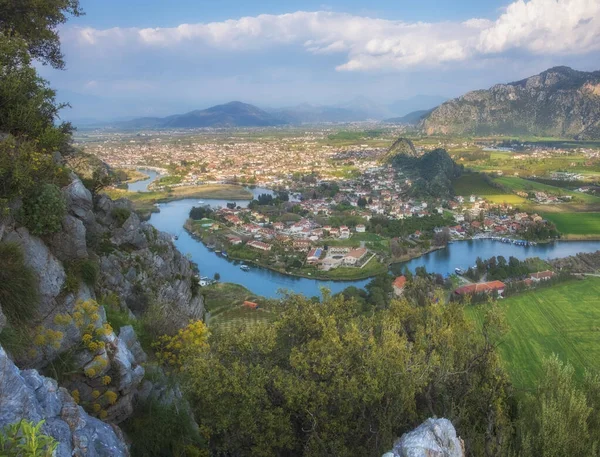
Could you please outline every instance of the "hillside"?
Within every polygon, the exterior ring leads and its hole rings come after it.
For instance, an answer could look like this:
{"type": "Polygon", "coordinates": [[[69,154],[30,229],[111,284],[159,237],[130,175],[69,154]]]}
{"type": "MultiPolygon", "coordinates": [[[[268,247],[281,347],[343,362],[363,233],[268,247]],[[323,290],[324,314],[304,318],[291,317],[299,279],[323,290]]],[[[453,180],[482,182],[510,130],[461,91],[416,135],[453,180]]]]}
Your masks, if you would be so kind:
{"type": "Polygon", "coordinates": [[[416,125],[423,120],[423,118],[429,114],[433,110],[417,110],[419,111],[414,111],[405,115],[405,116],[386,119],[384,122],[395,124],[416,125]]]}
{"type": "Polygon", "coordinates": [[[472,91],[460,97],[444,103],[435,109],[421,122],[420,127],[427,134],[448,134],[452,135],[479,134],[533,135],[559,137],[571,137],[579,139],[600,139],[600,71],[590,72],[577,71],[567,67],[554,67],[535,76],[507,84],[498,84],[487,90],[472,91]]]}
{"type": "Polygon", "coordinates": [[[463,167],[455,163],[445,149],[436,149],[419,156],[413,143],[409,139],[400,138],[392,144],[383,160],[384,162],[393,164],[394,167],[401,168],[406,174],[412,178],[411,194],[417,197],[423,197],[429,195],[440,197],[449,197],[453,195],[452,181],[462,175],[463,167]]]}
{"type": "Polygon", "coordinates": [[[253,105],[235,101],[226,104],[214,106],[210,108],[202,110],[196,110],[183,114],[174,115],[163,118],[148,117],[135,119],[129,121],[118,123],[117,126],[123,128],[178,128],[233,127],[264,127],[281,125],[286,123],[286,121],[268,113],[253,105]]]}

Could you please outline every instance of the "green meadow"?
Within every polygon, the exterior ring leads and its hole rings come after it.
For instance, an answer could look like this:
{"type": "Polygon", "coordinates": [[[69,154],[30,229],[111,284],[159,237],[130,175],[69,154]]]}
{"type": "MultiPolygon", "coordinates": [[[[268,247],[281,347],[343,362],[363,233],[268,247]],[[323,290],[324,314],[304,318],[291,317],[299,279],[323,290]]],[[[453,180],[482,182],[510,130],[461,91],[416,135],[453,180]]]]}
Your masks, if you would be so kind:
{"type": "Polygon", "coordinates": [[[600,237],[600,213],[596,212],[565,213],[544,213],[543,217],[554,223],[559,231],[568,237],[572,236],[577,237],[596,236],[600,237]]]}
{"type": "MultiPolygon", "coordinates": [[[[574,280],[545,289],[531,291],[500,301],[499,305],[504,311],[509,330],[500,346],[500,351],[514,385],[519,389],[530,389],[535,385],[542,373],[542,360],[556,353],[560,359],[573,365],[580,379],[586,369],[599,370],[600,350],[600,278],[589,277],[584,280],[574,280]]],[[[467,308],[467,314],[479,321],[483,318],[485,304],[467,308]]]]}

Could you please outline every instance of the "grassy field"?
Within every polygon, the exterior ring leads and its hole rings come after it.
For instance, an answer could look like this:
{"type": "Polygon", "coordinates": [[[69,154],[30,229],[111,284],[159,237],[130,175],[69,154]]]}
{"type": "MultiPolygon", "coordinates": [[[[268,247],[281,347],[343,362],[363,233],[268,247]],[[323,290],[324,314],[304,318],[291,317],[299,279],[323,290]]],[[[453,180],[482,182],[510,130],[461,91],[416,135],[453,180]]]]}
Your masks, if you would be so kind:
{"type": "Polygon", "coordinates": [[[454,191],[456,195],[467,197],[471,195],[480,196],[493,203],[501,204],[502,203],[517,205],[525,203],[527,200],[514,194],[504,192],[501,190],[492,186],[485,180],[483,175],[476,173],[467,173],[462,176],[453,182],[454,191]]]}
{"type": "MultiPolygon", "coordinates": [[[[514,384],[517,388],[528,389],[534,386],[542,372],[542,359],[556,353],[562,361],[567,361],[575,367],[578,377],[582,377],[585,369],[599,369],[600,354],[600,278],[590,277],[582,281],[575,280],[548,288],[529,292],[503,300],[499,303],[505,313],[510,329],[500,347],[502,356],[514,384]]],[[[482,317],[485,305],[467,308],[468,314],[479,321],[482,317]]]]}
{"type": "Polygon", "coordinates": [[[570,195],[575,199],[585,203],[596,204],[600,203],[600,198],[595,196],[583,193],[574,192],[558,187],[516,177],[499,177],[494,179],[498,183],[515,191],[543,191],[549,194],[556,195],[570,195]]]}
{"type": "Polygon", "coordinates": [[[543,216],[555,224],[557,228],[561,233],[566,234],[567,238],[570,236],[591,236],[593,235],[600,236],[600,213],[587,213],[582,212],[578,213],[544,213],[543,216]]]}
{"type": "Polygon", "coordinates": [[[214,327],[216,326],[228,328],[238,327],[240,325],[251,325],[258,322],[271,320],[273,314],[267,309],[265,309],[266,302],[264,298],[254,295],[247,289],[241,285],[230,283],[218,283],[201,289],[201,293],[205,298],[205,306],[210,315],[208,322],[209,327],[214,327]],[[259,304],[259,309],[253,310],[242,306],[243,302],[247,300],[255,302],[259,304]]]}
{"type": "Polygon", "coordinates": [[[155,203],[165,202],[187,198],[206,198],[232,200],[248,200],[252,199],[252,193],[240,186],[230,185],[222,184],[224,185],[210,185],[179,187],[174,188],[170,191],[136,192],[132,192],[116,189],[111,189],[105,192],[113,199],[126,198],[132,201],[136,210],[142,213],[153,212],[155,203]]]}

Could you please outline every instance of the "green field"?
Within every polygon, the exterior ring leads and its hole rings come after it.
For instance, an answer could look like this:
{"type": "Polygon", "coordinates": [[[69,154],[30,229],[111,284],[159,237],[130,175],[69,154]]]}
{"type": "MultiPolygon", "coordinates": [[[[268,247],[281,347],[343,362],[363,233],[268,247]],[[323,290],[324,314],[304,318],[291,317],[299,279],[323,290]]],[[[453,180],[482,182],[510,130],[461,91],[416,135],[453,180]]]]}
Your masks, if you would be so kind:
{"type": "Polygon", "coordinates": [[[514,191],[542,191],[554,195],[565,195],[572,196],[576,200],[586,203],[595,204],[600,203],[600,198],[595,196],[583,193],[573,192],[566,189],[516,177],[499,177],[494,179],[494,181],[514,191]]]}
{"type": "Polygon", "coordinates": [[[218,283],[213,285],[201,288],[201,293],[205,299],[205,309],[210,313],[210,317],[207,321],[209,327],[232,328],[241,325],[251,325],[257,322],[266,321],[272,319],[272,314],[267,308],[267,303],[264,298],[254,295],[247,289],[240,285],[232,283],[218,283]],[[259,304],[259,309],[254,310],[241,306],[245,300],[253,301],[259,304]]]}
{"type": "Polygon", "coordinates": [[[600,212],[590,213],[581,212],[579,213],[544,213],[542,216],[554,223],[559,231],[564,234],[579,236],[586,236],[595,235],[600,236],[600,212]]]}
{"type": "MultiPolygon", "coordinates": [[[[548,288],[529,292],[503,300],[499,304],[504,311],[510,329],[500,347],[501,353],[513,383],[517,388],[526,389],[532,388],[542,373],[542,360],[556,352],[560,359],[573,365],[579,378],[583,376],[585,368],[598,370],[600,357],[600,278],[590,277],[582,281],[575,280],[548,288]]],[[[468,314],[479,320],[483,317],[485,304],[467,309],[468,314]]]]}
{"type": "Polygon", "coordinates": [[[506,203],[514,205],[525,203],[527,200],[514,194],[504,192],[486,182],[483,175],[476,173],[468,173],[453,181],[454,194],[466,197],[473,195],[480,196],[493,203],[499,204],[506,203]]]}

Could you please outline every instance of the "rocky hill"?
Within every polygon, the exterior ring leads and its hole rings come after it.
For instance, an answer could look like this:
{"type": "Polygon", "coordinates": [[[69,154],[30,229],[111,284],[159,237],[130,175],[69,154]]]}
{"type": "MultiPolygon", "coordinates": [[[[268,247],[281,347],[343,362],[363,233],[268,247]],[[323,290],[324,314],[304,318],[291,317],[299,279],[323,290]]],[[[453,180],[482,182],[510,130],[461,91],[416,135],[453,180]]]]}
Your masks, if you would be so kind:
{"type": "MultiPolygon", "coordinates": [[[[158,334],[173,332],[195,319],[201,319],[204,314],[203,299],[197,292],[194,267],[175,247],[170,236],[139,220],[128,200],[113,201],[104,195],[93,196],[77,176],[71,174],[70,183],[60,190],[67,206],[60,230],[51,235],[36,236],[11,215],[0,220],[0,246],[8,252],[20,252],[24,264],[38,290],[38,305],[27,321],[19,321],[8,312],[7,303],[0,303],[0,428],[23,418],[36,422],[45,418],[43,431],[59,441],[58,456],[82,455],[105,456],[129,455],[122,435],[116,425],[131,416],[135,405],[150,398],[173,398],[172,390],[160,382],[144,379],[146,356],[132,325],[111,326],[109,315],[119,315],[120,324],[144,319],[158,334]],[[49,375],[56,379],[43,378],[38,372],[49,375]]],[[[18,214],[19,201],[14,201],[12,214],[18,214]]]]}
{"type": "Polygon", "coordinates": [[[183,114],[174,115],[163,118],[141,118],[119,123],[116,126],[123,128],[197,128],[216,127],[220,128],[233,127],[260,127],[275,126],[284,124],[287,122],[276,116],[270,114],[253,105],[236,101],[225,104],[215,106],[202,110],[196,110],[183,114]]]}
{"type": "Polygon", "coordinates": [[[544,136],[569,137],[580,139],[600,139],[600,71],[590,72],[577,71],[567,67],[555,67],[536,75],[517,82],[496,85],[489,89],[470,92],[460,97],[446,102],[435,109],[421,121],[420,128],[427,134],[469,135],[474,134],[482,135],[493,134],[515,135],[519,134],[544,136]]]}

